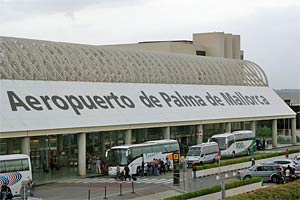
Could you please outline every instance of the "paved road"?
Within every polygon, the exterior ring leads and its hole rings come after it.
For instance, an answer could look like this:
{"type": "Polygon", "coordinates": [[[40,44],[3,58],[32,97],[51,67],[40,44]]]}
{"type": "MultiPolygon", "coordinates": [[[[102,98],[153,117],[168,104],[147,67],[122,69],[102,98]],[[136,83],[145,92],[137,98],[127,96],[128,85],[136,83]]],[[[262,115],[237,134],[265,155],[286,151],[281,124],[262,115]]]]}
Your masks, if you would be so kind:
{"type": "MultiPolygon", "coordinates": [[[[134,188],[135,194],[132,194],[132,181],[123,182],[117,181],[113,178],[107,177],[81,178],[80,177],[71,179],[58,181],[57,183],[42,185],[36,188],[35,195],[44,199],[45,200],[57,200],[66,199],[64,200],[88,199],[88,192],[90,189],[90,199],[104,199],[104,187],[107,186],[107,199],[130,199],[145,195],[149,195],[169,190],[176,192],[181,192],[185,191],[187,192],[211,187],[220,183],[216,176],[211,176],[195,179],[191,179],[191,169],[188,169],[185,173],[181,173],[181,180],[180,185],[174,186],[173,183],[173,174],[169,173],[159,176],[154,176],[139,178],[134,183],[134,188]],[[122,182],[122,192],[123,196],[120,196],[120,185],[122,182]]],[[[233,176],[232,172],[228,174],[229,178],[233,176]]],[[[226,179],[226,182],[230,181],[232,179],[226,179]]]]}

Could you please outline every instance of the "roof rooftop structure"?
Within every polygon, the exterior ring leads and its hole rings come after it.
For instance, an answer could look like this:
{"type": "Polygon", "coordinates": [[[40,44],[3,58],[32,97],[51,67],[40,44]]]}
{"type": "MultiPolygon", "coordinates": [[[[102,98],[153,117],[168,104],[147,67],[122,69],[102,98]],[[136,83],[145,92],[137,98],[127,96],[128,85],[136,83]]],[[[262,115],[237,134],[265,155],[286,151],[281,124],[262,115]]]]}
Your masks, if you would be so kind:
{"type": "Polygon", "coordinates": [[[262,86],[268,86],[267,77],[261,68],[253,62],[234,59],[229,59],[178,54],[150,52],[88,45],[45,41],[6,37],[0,37],[0,79],[23,80],[73,81],[92,82],[113,82],[136,83],[189,84],[212,85],[262,86]]]}

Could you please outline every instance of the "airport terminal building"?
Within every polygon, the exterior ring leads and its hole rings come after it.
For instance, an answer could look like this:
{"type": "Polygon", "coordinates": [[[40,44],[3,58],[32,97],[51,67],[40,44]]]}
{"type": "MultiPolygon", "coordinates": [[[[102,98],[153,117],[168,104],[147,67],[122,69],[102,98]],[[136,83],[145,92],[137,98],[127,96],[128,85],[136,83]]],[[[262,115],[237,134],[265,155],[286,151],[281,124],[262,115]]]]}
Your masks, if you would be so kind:
{"type": "Polygon", "coordinates": [[[106,150],[115,145],[139,143],[150,140],[169,138],[178,140],[182,151],[185,151],[188,146],[205,141],[214,134],[243,129],[251,129],[255,131],[257,121],[272,120],[273,146],[277,147],[277,119],[291,119],[292,144],[296,144],[296,115],[274,91],[269,87],[266,75],[258,65],[250,61],[241,60],[243,54],[240,50],[239,37],[220,33],[217,40],[212,36],[216,34],[202,36],[196,35],[193,41],[176,41],[144,43],[134,45],[98,46],[5,37],[0,38],[0,154],[24,153],[30,155],[34,169],[38,171],[45,162],[49,163],[50,157],[55,155],[61,166],[78,168],[79,175],[86,175],[86,156],[104,156],[106,150]],[[155,45],[160,49],[155,51],[155,45]],[[180,52],[178,48],[185,52],[180,52]]]}

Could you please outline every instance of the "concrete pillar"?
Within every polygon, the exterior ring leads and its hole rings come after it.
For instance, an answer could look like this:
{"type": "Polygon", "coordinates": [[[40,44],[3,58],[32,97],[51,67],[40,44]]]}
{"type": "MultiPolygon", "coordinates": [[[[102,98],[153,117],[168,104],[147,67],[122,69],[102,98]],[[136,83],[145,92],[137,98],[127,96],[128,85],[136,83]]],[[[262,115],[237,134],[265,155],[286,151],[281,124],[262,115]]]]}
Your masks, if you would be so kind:
{"type": "Polygon", "coordinates": [[[221,133],[226,132],[226,123],[222,123],[221,125],[221,129],[222,129],[221,133]]]}
{"type": "Polygon", "coordinates": [[[201,124],[199,125],[197,125],[197,144],[199,144],[203,143],[203,125],[201,124]]]}
{"type": "Polygon", "coordinates": [[[245,122],[240,122],[240,128],[241,130],[245,130],[245,122]]]}
{"type": "Polygon", "coordinates": [[[291,126],[292,130],[291,135],[292,139],[291,137],[292,143],[293,144],[295,145],[297,143],[296,140],[296,118],[297,117],[291,119],[291,126]]]}
{"type": "Polygon", "coordinates": [[[274,119],[272,122],[272,147],[275,148],[277,147],[277,119],[274,119]]]}
{"type": "Polygon", "coordinates": [[[170,127],[163,127],[163,138],[166,139],[170,139],[170,127]]]}
{"type": "Polygon", "coordinates": [[[105,156],[105,149],[106,151],[105,146],[105,132],[100,132],[100,152],[102,157],[104,158],[105,156]]]}
{"type": "Polygon", "coordinates": [[[124,134],[125,145],[126,144],[131,144],[132,134],[132,130],[130,129],[128,130],[126,130],[124,134]]]}
{"type": "Polygon", "coordinates": [[[137,131],[136,134],[136,141],[138,144],[142,142],[142,134],[143,134],[141,129],[137,131]]]}
{"type": "Polygon", "coordinates": [[[231,123],[229,122],[225,124],[226,129],[225,127],[226,130],[224,131],[229,132],[231,132],[231,123]]]}
{"type": "Polygon", "coordinates": [[[78,137],[78,172],[80,176],[85,176],[86,174],[86,133],[79,133],[77,139],[78,137]]]}
{"type": "Polygon", "coordinates": [[[57,154],[60,155],[61,155],[61,153],[63,150],[63,135],[57,135],[57,154]]]}
{"type": "Polygon", "coordinates": [[[251,121],[251,130],[256,133],[256,121],[251,121]]]}
{"type": "Polygon", "coordinates": [[[30,137],[25,137],[21,139],[21,150],[22,154],[26,154],[26,155],[30,156],[30,137]]]}
{"type": "Polygon", "coordinates": [[[5,140],[7,141],[7,154],[12,154],[13,152],[13,141],[12,140],[14,139],[10,138],[5,140]]]}

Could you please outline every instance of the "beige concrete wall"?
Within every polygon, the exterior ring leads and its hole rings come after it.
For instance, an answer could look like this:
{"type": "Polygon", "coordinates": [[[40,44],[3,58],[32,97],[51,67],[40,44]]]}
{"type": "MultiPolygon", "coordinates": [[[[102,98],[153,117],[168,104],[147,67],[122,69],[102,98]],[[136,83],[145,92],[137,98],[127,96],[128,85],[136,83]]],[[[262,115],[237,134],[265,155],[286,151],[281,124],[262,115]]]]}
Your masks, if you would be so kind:
{"type": "Polygon", "coordinates": [[[233,59],[240,59],[241,51],[240,39],[240,35],[232,35],[233,49],[233,59]]]}
{"type": "Polygon", "coordinates": [[[225,55],[225,58],[233,58],[233,41],[232,34],[224,34],[225,38],[224,36],[225,41],[224,45],[225,45],[224,51],[225,55]]]}
{"type": "Polygon", "coordinates": [[[197,33],[193,34],[193,41],[187,41],[183,40],[181,41],[163,41],[145,42],[130,44],[126,44],[106,45],[104,46],[120,48],[135,49],[149,51],[153,51],[171,53],[179,53],[192,55],[196,55],[197,50],[206,52],[206,56],[217,57],[240,59],[241,52],[240,47],[240,35],[225,34],[224,32],[212,32],[210,33],[197,33]]]}
{"type": "Polygon", "coordinates": [[[193,42],[180,42],[176,41],[172,42],[156,42],[130,44],[116,45],[108,45],[106,46],[119,48],[136,49],[148,51],[166,52],[173,53],[179,53],[192,55],[196,55],[196,51],[198,50],[205,51],[205,49],[204,47],[200,45],[195,45],[191,43],[193,42]]]}
{"type": "Polygon", "coordinates": [[[206,56],[220,57],[224,57],[225,55],[224,48],[225,50],[224,33],[222,32],[214,32],[210,33],[199,33],[193,34],[193,43],[196,45],[201,45],[205,47],[206,51],[206,56]]]}

